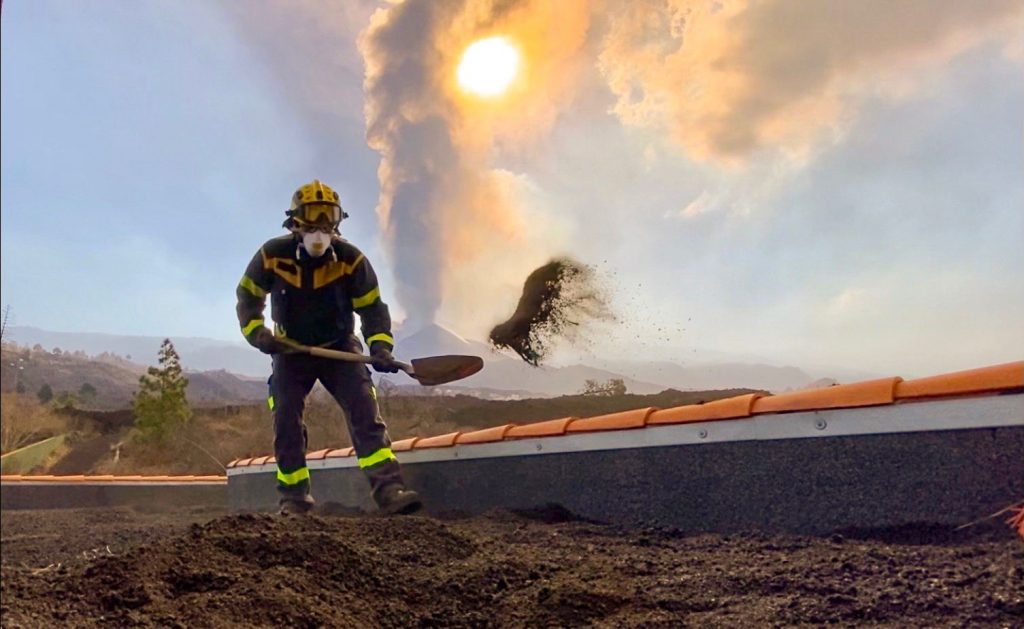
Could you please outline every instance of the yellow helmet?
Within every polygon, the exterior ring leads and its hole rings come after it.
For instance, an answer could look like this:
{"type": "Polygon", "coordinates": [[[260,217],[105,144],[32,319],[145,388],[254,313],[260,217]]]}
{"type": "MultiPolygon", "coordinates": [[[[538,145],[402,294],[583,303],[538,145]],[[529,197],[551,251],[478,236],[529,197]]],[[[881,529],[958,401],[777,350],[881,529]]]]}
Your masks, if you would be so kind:
{"type": "Polygon", "coordinates": [[[315,178],[311,183],[302,186],[293,194],[290,209],[285,213],[288,217],[283,226],[287,228],[307,226],[325,226],[330,225],[336,228],[342,219],[348,216],[341,208],[338,193],[330,187],[315,178]]]}

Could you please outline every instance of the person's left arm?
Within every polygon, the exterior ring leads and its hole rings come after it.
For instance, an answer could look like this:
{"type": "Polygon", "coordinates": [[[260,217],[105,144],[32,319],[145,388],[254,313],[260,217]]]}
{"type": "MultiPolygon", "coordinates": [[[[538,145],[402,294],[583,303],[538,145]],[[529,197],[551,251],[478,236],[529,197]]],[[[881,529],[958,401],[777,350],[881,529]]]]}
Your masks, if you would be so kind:
{"type": "Polygon", "coordinates": [[[391,331],[391,319],[388,307],[381,299],[377,277],[368,259],[361,255],[354,269],[350,283],[353,309],[360,317],[362,335],[372,355],[382,349],[392,352],[395,344],[391,331]]]}

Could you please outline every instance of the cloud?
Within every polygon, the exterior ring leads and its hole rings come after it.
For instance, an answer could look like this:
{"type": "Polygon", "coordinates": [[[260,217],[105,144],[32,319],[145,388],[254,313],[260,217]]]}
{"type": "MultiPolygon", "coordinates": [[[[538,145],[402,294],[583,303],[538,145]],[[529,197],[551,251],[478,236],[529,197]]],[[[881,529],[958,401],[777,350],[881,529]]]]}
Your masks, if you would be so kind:
{"type": "Polygon", "coordinates": [[[698,196],[688,203],[680,210],[673,212],[667,212],[665,217],[672,217],[686,219],[692,219],[705,214],[717,212],[721,209],[721,204],[718,198],[707,190],[703,190],[698,196]]]}
{"type": "Polygon", "coordinates": [[[664,128],[693,158],[735,165],[764,149],[778,149],[804,159],[817,143],[840,136],[856,113],[859,94],[884,92],[896,99],[915,89],[914,74],[936,66],[968,48],[989,41],[1008,43],[1019,37],[1019,22],[1024,6],[1016,0],[965,2],[958,0],[837,0],[830,2],[793,2],[782,0],[654,0],[624,5],[627,9],[613,13],[598,64],[617,99],[612,110],[625,124],[664,128]]]}
{"type": "Polygon", "coordinates": [[[856,316],[864,312],[871,302],[871,297],[865,289],[852,287],[844,290],[828,301],[825,306],[823,314],[831,319],[841,319],[856,316]]]}

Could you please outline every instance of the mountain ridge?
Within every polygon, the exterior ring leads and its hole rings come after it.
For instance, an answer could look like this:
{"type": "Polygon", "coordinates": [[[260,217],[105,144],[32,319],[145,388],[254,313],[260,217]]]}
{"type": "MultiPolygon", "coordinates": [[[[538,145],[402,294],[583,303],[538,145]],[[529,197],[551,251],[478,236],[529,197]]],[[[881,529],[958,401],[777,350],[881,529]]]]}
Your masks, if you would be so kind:
{"type": "MultiPolygon", "coordinates": [[[[763,363],[723,362],[684,365],[670,361],[603,360],[595,359],[584,364],[534,367],[500,352],[485,343],[464,338],[438,324],[431,324],[406,334],[400,330],[396,337],[396,356],[401,359],[444,354],[469,354],[482,356],[486,363],[483,371],[459,383],[466,390],[508,391],[518,396],[525,392],[546,396],[573,394],[583,390],[588,380],[604,381],[621,378],[631,393],[656,393],[664,389],[695,390],[744,387],[775,392],[803,388],[822,377],[794,366],[777,366],[763,363]]],[[[27,326],[11,326],[4,336],[20,345],[51,350],[55,347],[89,355],[112,354],[140,367],[155,363],[158,348],[164,337],[154,336],[56,332],[27,326]]],[[[243,342],[170,335],[185,368],[191,372],[227,372],[240,381],[264,382],[270,372],[270,359],[243,342]]],[[[210,396],[217,385],[213,377],[209,383],[210,396]]],[[[229,390],[239,388],[232,382],[229,390]]]]}

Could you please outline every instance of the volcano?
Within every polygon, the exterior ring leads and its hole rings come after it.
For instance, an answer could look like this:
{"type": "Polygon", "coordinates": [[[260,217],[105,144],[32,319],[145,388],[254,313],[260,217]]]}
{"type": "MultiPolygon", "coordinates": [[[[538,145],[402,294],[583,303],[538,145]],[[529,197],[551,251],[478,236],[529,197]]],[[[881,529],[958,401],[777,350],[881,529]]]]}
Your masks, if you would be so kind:
{"type": "Polygon", "coordinates": [[[396,345],[395,354],[401,358],[408,359],[420,357],[455,354],[460,355],[474,355],[483,357],[489,362],[508,359],[495,352],[485,343],[468,340],[448,329],[436,323],[431,323],[409,334],[402,333],[396,336],[396,345]]]}

